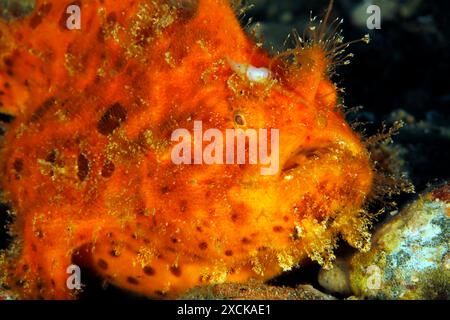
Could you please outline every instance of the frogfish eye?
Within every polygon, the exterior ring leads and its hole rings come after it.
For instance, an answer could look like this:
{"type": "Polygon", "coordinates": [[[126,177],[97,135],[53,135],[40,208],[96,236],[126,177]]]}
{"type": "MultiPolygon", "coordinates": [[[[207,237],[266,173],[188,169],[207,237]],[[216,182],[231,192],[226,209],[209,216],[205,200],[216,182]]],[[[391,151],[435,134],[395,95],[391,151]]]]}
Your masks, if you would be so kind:
{"type": "Polygon", "coordinates": [[[238,113],[237,114],[236,113],[234,117],[234,121],[237,125],[241,126],[244,126],[246,122],[245,123],[245,119],[244,116],[238,113]]]}

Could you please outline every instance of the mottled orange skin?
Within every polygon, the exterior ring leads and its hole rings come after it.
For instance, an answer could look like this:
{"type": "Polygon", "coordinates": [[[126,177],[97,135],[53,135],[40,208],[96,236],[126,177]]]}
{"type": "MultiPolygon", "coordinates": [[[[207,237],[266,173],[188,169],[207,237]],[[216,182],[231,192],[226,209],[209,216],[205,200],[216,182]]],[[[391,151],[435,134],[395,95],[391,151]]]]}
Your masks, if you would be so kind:
{"type": "Polygon", "coordinates": [[[362,248],[367,240],[366,220],[361,210],[372,185],[372,172],[368,154],[337,108],[337,91],[327,76],[328,59],[319,45],[299,50],[298,64],[290,67],[262,51],[243,32],[230,5],[221,0],[179,1],[82,1],[82,30],[71,31],[64,28],[66,7],[71,1],[38,1],[36,13],[19,21],[0,24],[0,99],[2,111],[16,116],[5,136],[1,156],[1,183],[6,200],[10,201],[16,216],[11,228],[17,241],[4,255],[1,270],[4,283],[22,298],[72,298],[75,292],[66,289],[66,268],[74,262],[87,264],[108,281],[120,287],[151,297],[172,297],[196,285],[229,281],[245,281],[251,278],[268,279],[296,265],[308,257],[323,263],[332,258],[332,250],[339,235],[355,247],[362,248]],[[170,160],[170,134],[177,128],[193,129],[193,120],[203,120],[203,128],[238,128],[233,119],[238,111],[245,119],[244,128],[280,128],[280,171],[275,176],[261,176],[259,166],[241,165],[174,165],[170,160]],[[273,80],[269,83],[255,84],[234,73],[229,64],[230,60],[259,67],[272,67],[273,80]]]}

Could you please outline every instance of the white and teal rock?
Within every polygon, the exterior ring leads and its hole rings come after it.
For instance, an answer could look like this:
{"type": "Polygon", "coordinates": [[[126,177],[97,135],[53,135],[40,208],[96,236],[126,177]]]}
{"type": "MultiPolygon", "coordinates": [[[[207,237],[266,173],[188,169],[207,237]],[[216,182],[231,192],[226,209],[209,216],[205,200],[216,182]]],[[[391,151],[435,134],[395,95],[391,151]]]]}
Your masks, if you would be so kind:
{"type": "Polygon", "coordinates": [[[379,299],[450,299],[450,255],[449,251],[450,219],[450,183],[423,196],[381,226],[375,233],[373,237],[371,250],[365,253],[357,253],[347,261],[345,265],[340,264],[336,265],[340,272],[323,270],[319,277],[320,284],[332,292],[338,292],[343,288],[350,288],[353,295],[360,298],[379,299]],[[348,286],[343,285],[346,281],[348,286]]]}

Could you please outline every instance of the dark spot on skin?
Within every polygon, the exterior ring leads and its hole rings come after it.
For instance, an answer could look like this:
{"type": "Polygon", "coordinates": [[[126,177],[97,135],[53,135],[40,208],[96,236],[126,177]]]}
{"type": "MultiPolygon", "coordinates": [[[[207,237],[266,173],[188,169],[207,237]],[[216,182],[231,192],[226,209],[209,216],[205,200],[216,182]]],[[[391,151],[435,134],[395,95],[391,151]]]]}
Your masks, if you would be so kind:
{"type": "Polygon", "coordinates": [[[23,170],[24,164],[23,160],[21,159],[15,159],[13,163],[13,167],[16,172],[19,173],[23,170]]]}
{"type": "Polygon", "coordinates": [[[47,15],[51,10],[52,8],[52,4],[50,3],[46,3],[41,6],[36,14],[34,14],[30,20],[29,26],[33,29],[34,29],[39,26],[42,22],[43,20],[43,16],[47,15]]]}
{"type": "Polygon", "coordinates": [[[22,279],[18,280],[15,282],[15,283],[17,287],[23,287],[25,283],[26,282],[22,279]]]}
{"type": "Polygon", "coordinates": [[[122,70],[126,66],[127,62],[126,58],[122,55],[120,55],[115,59],[114,66],[114,70],[118,72],[122,70]]]}
{"type": "Polygon", "coordinates": [[[112,133],[116,129],[120,126],[122,122],[126,121],[127,117],[127,112],[125,108],[119,103],[115,103],[115,104],[108,108],[98,122],[97,127],[98,132],[103,135],[108,135],[112,133]]]}
{"type": "Polygon", "coordinates": [[[56,99],[52,97],[43,102],[32,115],[30,119],[30,122],[35,122],[42,118],[50,109],[56,102],[56,99]]]}
{"type": "Polygon", "coordinates": [[[37,252],[37,248],[35,244],[31,244],[31,247],[33,252],[37,252]]]}
{"type": "Polygon", "coordinates": [[[199,0],[171,0],[174,4],[178,10],[178,15],[180,20],[186,22],[192,19],[196,14],[198,10],[198,4],[199,0]]]}
{"type": "Polygon", "coordinates": [[[208,248],[208,244],[206,242],[202,242],[199,244],[199,248],[202,250],[206,250],[208,248]]]}
{"type": "Polygon", "coordinates": [[[197,225],[196,230],[201,233],[203,230],[199,225],[198,227],[197,225]]]}
{"type": "Polygon", "coordinates": [[[28,271],[29,270],[29,266],[26,264],[24,264],[22,268],[24,272],[28,271]]]}
{"type": "Polygon", "coordinates": [[[37,281],[36,287],[39,291],[43,289],[44,288],[44,284],[43,283],[39,281],[38,283],[37,281]]]}
{"type": "Polygon", "coordinates": [[[112,13],[109,13],[106,20],[107,20],[107,22],[111,24],[111,23],[115,23],[117,20],[117,16],[115,12],[110,12],[112,13]]]}
{"type": "Polygon", "coordinates": [[[283,231],[283,227],[281,226],[275,226],[274,228],[273,226],[273,231],[278,233],[283,231]]]}
{"type": "Polygon", "coordinates": [[[171,242],[175,244],[176,244],[180,241],[176,238],[171,238],[171,242]]]}
{"type": "Polygon", "coordinates": [[[78,157],[78,170],[77,174],[80,181],[84,181],[88,175],[89,171],[89,161],[84,154],[80,153],[78,157]]]}
{"type": "Polygon", "coordinates": [[[250,244],[251,241],[247,237],[243,237],[245,238],[241,238],[243,239],[241,240],[243,244],[250,244]]]}
{"type": "Polygon", "coordinates": [[[287,222],[289,221],[289,217],[288,216],[284,216],[283,219],[286,223],[287,222]]]}
{"type": "Polygon", "coordinates": [[[168,186],[163,186],[165,187],[162,187],[160,191],[162,192],[160,193],[164,195],[169,193],[169,191],[170,191],[168,186]]]}
{"type": "Polygon", "coordinates": [[[108,269],[108,265],[106,261],[102,259],[99,259],[97,264],[99,268],[103,270],[107,270],[108,269]]]}
{"type": "Polygon", "coordinates": [[[234,212],[231,216],[231,220],[234,222],[237,222],[239,217],[239,214],[235,212],[235,214],[234,212]]]}
{"type": "Polygon", "coordinates": [[[180,204],[180,211],[183,213],[187,211],[187,205],[188,201],[186,200],[182,200],[180,204]]]}
{"type": "Polygon", "coordinates": [[[42,22],[42,17],[39,13],[35,13],[31,19],[29,24],[30,28],[34,29],[39,26],[42,22]]]}
{"type": "Polygon", "coordinates": [[[170,269],[171,273],[176,277],[180,277],[182,273],[180,267],[178,266],[171,266],[170,269]]]}
{"type": "Polygon", "coordinates": [[[55,163],[56,161],[56,152],[57,151],[54,150],[50,151],[47,155],[45,161],[51,163],[55,163]]]}
{"type": "Polygon", "coordinates": [[[69,16],[66,12],[65,9],[62,13],[60,18],[58,22],[58,25],[61,30],[70,30],[67,27],[66,23],[69,16]]]}
{"type": "Polygon", "coordinates": [[[115,168],[115,167],[114,163],[110,161],[106,161],[103,166],[102,171],[101,173],[102,177],[107,178],[111,177],[113,175],[115,168]]]}
{"type": "Polygon", "coordinates": [[[145,266],[143,269],[144,273],[149,276],[153,276],[155,273],[155,269],[150,266],[145,266]]]}
{"type": "Polygon", "coordinates": [[[226,250],[225,253],[226,256],[232,256],[233,254],[232,250],[226,250]]]}
{"type": "MultiPolygon", "coordinates": [[[[99,27],[97,34],[97,38],[98,42],[103,43],[104,43],[105,37],[105,32],[103,27],[99,27]]],[[[99,77],[98,80],[100,80],[99,77]]]]}
{"type": "Polygon", "coordinates": [[[9,82],[5,82],[4,85],[5,88],[7,89],[11,88],[11,86],[9,82]]]}
{"type": "Polygon", "coordinates": [[[12,67],[13,65],[13,61],[10,57],[6,57],[2,60],[4,60],[4,64],[8,67],[12,67]]]}
{"type": "Polygon", "coordinates": [[[40,6],[42,7],[39,8],[39,12],[40,11],[42,15],[46,15],[51,12],[52,7],[52,3],[46,3],[40,6]]]}
{"type": "Polygon", "coordinates": [[[135,278],[130,276],[128,277],[127,278],[127,282],[134,285],[139,285],[139,281],[135,278]]]}

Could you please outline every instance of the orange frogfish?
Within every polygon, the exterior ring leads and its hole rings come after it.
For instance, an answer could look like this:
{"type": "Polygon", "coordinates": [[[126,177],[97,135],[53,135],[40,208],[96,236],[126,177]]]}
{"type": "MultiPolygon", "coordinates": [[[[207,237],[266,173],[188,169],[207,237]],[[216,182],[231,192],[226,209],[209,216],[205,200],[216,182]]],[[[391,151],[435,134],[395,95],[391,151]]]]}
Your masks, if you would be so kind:
{"type": "MultiPolygon", "coordinates": [[[[346,122],[339,103],[338,90],[329,77],[345,45],[325,22],[309,29],[315,35],[303,43],[297,36],[295,48],[271,56],[242,28],[237,17],[237,6],[226,0],[77,0],[37,0],[35,10],[25,18],[0,22],[0,111],[14,116],[3,138],[0,158],[2,199],[10,204],[14,222],[9,227],[14,239],[12,246],[0,254],[0,283],[23,299],[75,299],[78,291],[68,286],[69,266],[82,264],[113,285],[150,298],[171,298],[195,286],[227,282],[244,282],[251,279],[268,280],[311,259],[326,266],[334,259],[333,250],[341,238],[360,250],[367,247],[369,218],[363,207],[371,193],[374,173],[369,153],[360,138],[346,122]],[[200,121],[204,131],[214,128],[225,134],[226,130],[279,129],[278,165],[274,174],[264,175],[261,170],[267,163],[175,163],[172,156],[174,148],[179,142],[172,139],[173,132],[182,128],[191,133],[200,121]],[[79,28],[69,27],[71,19],[79,19],[79,28]]],[[[245,150],[250,151],[250,139],[245,139],[245,150]]],[[[212,140],[198,142],[205,148],[212,140]]],[[[269,143],[269,154],[275,147],[269,143]]]]}

